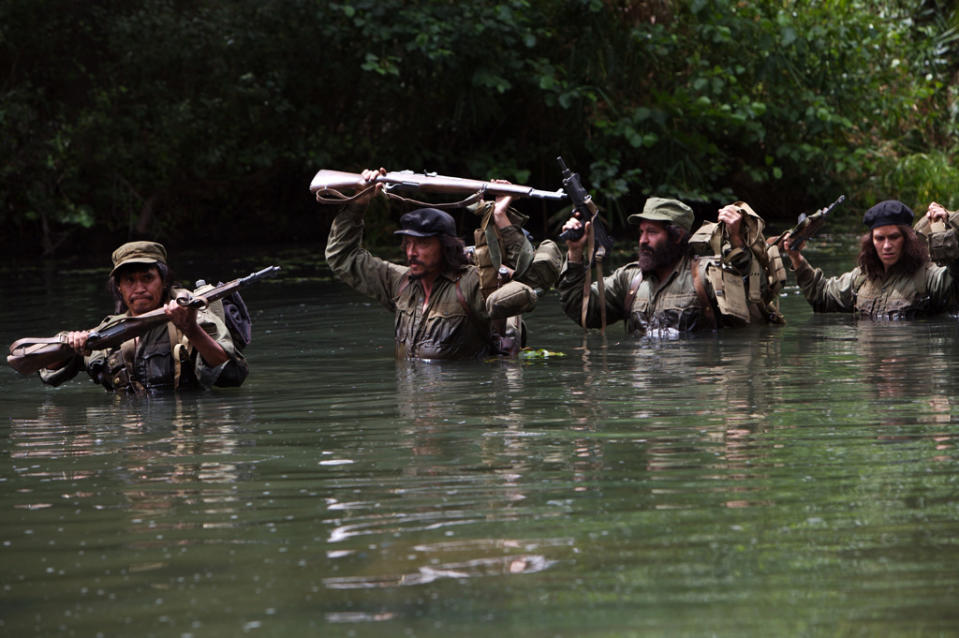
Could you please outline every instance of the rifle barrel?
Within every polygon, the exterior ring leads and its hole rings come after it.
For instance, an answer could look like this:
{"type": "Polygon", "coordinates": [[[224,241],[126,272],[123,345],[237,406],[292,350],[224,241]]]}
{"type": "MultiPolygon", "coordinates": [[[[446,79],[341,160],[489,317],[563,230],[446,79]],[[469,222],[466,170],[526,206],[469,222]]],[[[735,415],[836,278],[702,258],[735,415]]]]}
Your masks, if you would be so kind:
{"type": "MultiPolygon", "coordinates": [[[[73,351],[56,337],[46,338],[28,338],[16,340],[10,347],[10,355],[6,357],[8,364],[23,375],[33,374],[38,370],[73,356],[73,351]]],[[[144,334],[154,326],[164,323],[169,320],[162,305],[161,307],[134,317],[119,317],[99,330],[91,330],[87,340],[87,347],[92,350],[114,347],[131,338],[144,334]]],[[[245,276],[215,287],[199,297],[214,301],[227,295],[237,288],[256,281],[261,278],[274,275],[280,270],[280,266],[270,266],[245,276]]]]}

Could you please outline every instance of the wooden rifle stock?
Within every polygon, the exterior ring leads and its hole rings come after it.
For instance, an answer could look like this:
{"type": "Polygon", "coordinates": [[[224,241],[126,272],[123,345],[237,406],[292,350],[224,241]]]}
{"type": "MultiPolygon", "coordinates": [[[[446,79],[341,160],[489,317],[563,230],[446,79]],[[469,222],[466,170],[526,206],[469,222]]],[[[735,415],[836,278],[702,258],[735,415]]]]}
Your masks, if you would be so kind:
{"type": "Polygon", "coordinates": [[[562,190],[552,191],[545,191],[522,185],[508,184],[438,175],[434,173],[415,173],[411,171],[399,171],[378,175],[370,182],[365,181],[361,174],[322,169],[314,176],[309,189],[316,194],[334,191],[357,191],[369,187],[373,183],[382,183],[391,188],[450,194],[458,194],[487,193],[495,197],[505,195],[516,197],[527,197],[550,200],[563,200],[567,196],[562,190]]]}
{"type": "MultiPolygon", "coordinates": [[[[30,375],[43,368],[68,360],[77,353],[63,339],[61,335],[44,338],[22,338],[10,345],[7,363],[22,375],[30,375]]],[[[87,352],[116,347],[128,340],[144,334],[156,326],[169,321],[163,307],[135,316],[120,316],[109,323],[91,331],[87,339],[85,348],[87,352]]],[[[202,309],[213,302],[229,295],[241,287],[265,277],[273,276],[281,269],[277,266],[270,266],[254,273],[217,286],[199,295],[185,293],[175,298],[178,304],[202,309]]]]}

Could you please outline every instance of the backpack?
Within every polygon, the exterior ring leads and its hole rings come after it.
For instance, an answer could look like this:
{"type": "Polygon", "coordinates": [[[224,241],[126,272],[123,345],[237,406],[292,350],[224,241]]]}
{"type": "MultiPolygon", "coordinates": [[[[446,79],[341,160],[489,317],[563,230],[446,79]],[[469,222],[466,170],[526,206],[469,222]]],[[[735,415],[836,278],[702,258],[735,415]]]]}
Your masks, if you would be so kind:
{"type": "MultiPolygon", "coordinates": [[[[241,351],[252,341],[252,320],[247,307],[238,290],[234,290],[231,294],[209,304],[208,309],[224,322],[229,332],[237,350],[241,351]]],[[[200,280],[196,282],[197,287],[193,294],[200,295],[214,287],[200,280]]]]}
{"type": "Polygon", "coordinates": [[[765,222],[746,202],[738,201],[733,204],[743,216],[742,225],[745,236],[745,249],[730,249],[725,240],[725,224],[717,222],[704,222],[690,238],[689,244],[695,254],[708,258],[705,273],[716,293],[717,301],[722,314],[738,318],[747,323],[754,319],[780,324],[785,323],[785,319],[780,311],[778,294],[786,281],[786,272],[778,246],[768,246],[763,233],[765,222]],[[720,266],[720,260],[734,258],[738,250],[748,250],[752,252],[750,271],[745,278],[720,266]]]}
{"type": "MultiPolygon", "coordinates": [[[[480,227],[474,230],[474,239],[473,260],[479,271],[481,291],[485,299],[501,285],[499,274],[499,267],[504,265],[503,258],[504,250],[500,233],[492,218],[495,202],[482,202],[469,208],[472,212],[481,218],[480,227]]],[[[534,250],[527,237],[527,241],[515,264],[509,264],[513,269],[511,279],[519,279],[528,269],[534,258],[534,250]]],[[[527,218],[514,209],[509,209],[507,213],[511,221],[522,228],[527,218]]]]}

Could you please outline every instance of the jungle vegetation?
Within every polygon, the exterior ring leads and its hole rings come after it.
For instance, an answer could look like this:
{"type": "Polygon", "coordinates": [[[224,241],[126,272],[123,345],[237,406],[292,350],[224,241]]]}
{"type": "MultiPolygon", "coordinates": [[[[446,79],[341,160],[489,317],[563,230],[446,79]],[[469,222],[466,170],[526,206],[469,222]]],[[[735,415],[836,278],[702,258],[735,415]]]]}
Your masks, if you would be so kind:
{"type": "MultiPolygon", "coordinates": [[[[0,239],[7,254],[65,254],[81,245],[106,250],[131,237],[186,243],[324,241],[330,215],[313,201],[307,186],[320,167],[354,171],[379,166],[485,179],[500,177],[542,188],[559,188],[558,154],[580,173],[614,229],[651,194],[681,197],[706,216],[727,200],[744,199],[769,220],[791,220],[846,193],[854,212],[882,199],[898,198],[922,210],[933,198],[952,208],[959,206],[959,81],[959,23],[955,3],[942,0],[484,0],[97,0],[5,0],[0,6],[0,239]]],[[[543,236],[564,211],[527,201],[533,233],[543,236]]]]}

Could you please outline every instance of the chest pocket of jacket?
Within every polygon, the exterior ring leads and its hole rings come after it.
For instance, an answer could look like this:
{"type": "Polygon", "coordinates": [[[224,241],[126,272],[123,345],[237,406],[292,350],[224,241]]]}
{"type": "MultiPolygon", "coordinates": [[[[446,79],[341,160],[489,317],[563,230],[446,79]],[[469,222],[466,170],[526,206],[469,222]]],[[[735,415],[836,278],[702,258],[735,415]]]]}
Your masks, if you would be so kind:
{"type": "Polygon", "coordinates": [[[405,356],[412,356],[424,358],[445,358],[472,354],[472,350],[481,351],[486,343],[477,335],[473,335],[469,327],[470,321],[465,309],[455,299],[443,300],[431,307],[423,314],[422,309],[415,306],[419,302],[414,298],[406,297],[397,300],[395,320],[395,337],[397,342],[405,351],[405,356]]]}
{"type": "MultiPolygon", "coordinates": [[[[141,357],[137,359],[135,363],[138,380],[148,389],[173,388],[174,379],[173,360],[171,355],[170,346],[168,339],[161,339],[157,343],[144,347],[141,357]]],[[[184,366],[185,373],[188,366],[184,366]]]]}

